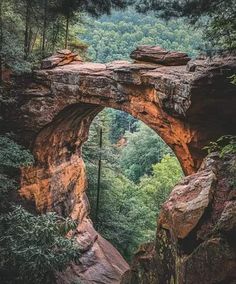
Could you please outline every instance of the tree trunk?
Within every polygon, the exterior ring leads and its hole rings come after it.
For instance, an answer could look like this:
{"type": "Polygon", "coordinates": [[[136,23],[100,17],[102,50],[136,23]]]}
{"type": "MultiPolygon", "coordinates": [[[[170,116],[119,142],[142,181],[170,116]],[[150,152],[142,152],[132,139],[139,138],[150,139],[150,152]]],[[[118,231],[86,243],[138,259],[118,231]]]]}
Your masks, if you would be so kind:
{"type": "Polygon", "coordinates": [[[102,155],[101,150],[102,152],[102,147],[103,131],[101,126],[100,130],[99,145],[99,155],[98,168],[98,172],[97,189],[97,195],[96,204],[95,221],[96,226],[98,223],[99,208],[100,202],[100,194],[101,180],[101,176],[102,160],[102,155]]]}
{"type": "Polygon", "coordinates": [[[30,40],[31,44],[30,48],[30,52],[32,52],[35,46],[36,41],[39,33],[39,27],[36,32],[34,34],[32,39],[30,40]]]}
{"type": "Polygon", "coordinates": [[[56,22],[53,23],[53,28],[52,43],[52,50],[54,54],[56,47],[56,46],[58,39],[59,29],[60,29],[59,25],[59,21],[57,18],[56,22]]]}
{"type": "Polygon", "coordinates": [[[68,47],[68,43],[69,29],[69,17],[67,14],[66,21],[66,27],[65,42],[65,49],[69,48],[68,47]]]}
{"type": "Polygon", "coordinates": [[[52,50],[54,54],[56,42],[56,27],[57,23],[54,22],[53,24],[52,33],[52,50]]]}
{"type": "Polygon", "coordinates": [[[0,84],[2,84],[3,78],[3,59],[2,55],[3,45],[3,0],[0,0],[0,84]]]}
{"type": "Polygon", "coordinates": [[[29,36],[30,30],[30,0],[26,0],[26,11],[25,26],[25,30],[24,47],[24,57],[26,60],[29,54],[29,40],[30,34],[29,36]]]}
{"type": "Polygon", "coordinates": [[[43,28],[42,43],[42,57],[45,57],[45,47],[46,37],[47,21],[47,16],[48,12],[47,14],[48,4],[48,0],[44,0],[44,19],[43,28]]]}

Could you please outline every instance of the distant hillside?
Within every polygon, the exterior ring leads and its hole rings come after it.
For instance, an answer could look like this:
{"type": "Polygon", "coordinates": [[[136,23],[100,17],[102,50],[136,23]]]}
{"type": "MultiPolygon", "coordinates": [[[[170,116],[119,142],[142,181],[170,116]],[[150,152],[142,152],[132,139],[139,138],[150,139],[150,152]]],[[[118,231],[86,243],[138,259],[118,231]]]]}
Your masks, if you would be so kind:
{"type": "Polygon", "coordinates": [[[79,36],[80,38],[90,45],[89,50],[89,56],[93,61],[106,62],[119,59],[129,59],[130,52],[135,49],[136,46],[142,44],[155,45],[159,45],[167,49],[178,50],[186,52],[193,56],[199,53],[199,48],[204,46],[204,42],[202,39],[202,34],[200,30],[194,30],[182,20],[172,20],[168,22],[158,19],[154,14],[150,13],[147,15],[139,14],[133,10],[130,9],[125,11],[115,11],[109,16],[104,16],[96,20],[88,18],[86,28],[79,36]]]}

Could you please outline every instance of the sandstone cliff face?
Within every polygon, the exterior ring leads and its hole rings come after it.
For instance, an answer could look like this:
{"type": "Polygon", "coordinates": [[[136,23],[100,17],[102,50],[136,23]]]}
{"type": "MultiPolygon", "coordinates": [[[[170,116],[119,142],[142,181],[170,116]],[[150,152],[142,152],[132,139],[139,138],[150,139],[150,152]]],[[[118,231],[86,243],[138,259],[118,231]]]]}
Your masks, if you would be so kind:
{"type": "MultiPolygon", "coordinates": [[[[229,76],[236,72],[235,57],[211,61],[190,61],[186,67],[188,57],[182,54],[166,52],[157,48],[151,48],[151,56],[142,47],[135,52],[135,63],[120,61],[104,64],[82,62],[66,51],[52,58],[45,61],[43,66],[48,69],[35,71],[32,77],[25,78],[18,80],[16,90],[11,94],[15,102],[1,110],[3,119],[2,131],[13,131],[21,142],[32,150],[36,161],[32,167],[22,169],[20,194],[22,198],[34,204],[38,212],[54,211],[65,216],[72,216],[79,224],[74,234],[83,248],[83,254],[80,264],[73,264],[63,273],[58,275],[58,283],[72,283],[80,279],[85,283],[119,283],[122,275],[130,268],[119,253],[95,231],[89,218],[89,205],[86,195],[86,177],[85,168],[81,155],[83,142],[87,139],[90,124],[95,116],[106,106],[126,111],[144,122],[156,131],[175,152],[186,174],[192,174],[198,169],[204,156],[202,148],[209,140],[213,140],[224,134],[236,134],[235,126],[232,122],[235,115],[235,107],[236,103],[235,88],[230,82],[229,76]],[[153,52],[158,62],[142,62],[144,55],[153,58],[153,52]]],[[[176,259],[177,249],[173,240],[181,239],[184,244],[192,241],[193,228],[206,218],[205,211],[212,204],[215,182],[215,171],[203,171],[187,179],[173,192],[172,199],[164,206],[160,224],[163,229],[158,231],[158,240],[155,249],[150,243],[147,247],[147,255],[142,256],[142,265],[146,266],[149,272],[143,274],[142,283],[168,283],[183,274],[175,273],[177,265],[176,259]],[[185,187],[189,188],[192,198],[185,200],[185,187]],[[162,254],[163,260],[156,258],[156,251],[165,249],[162,254]],[[175,202],[179,195],[180,191],[182,203],[175,202]],[[150,282],[157,278],[159,282],[150,282]],[[183,226],[183,222],[187,222],[187,226],[183,226]]],[[[217,206],[222,209],[226,207],[220,200],[217,206]]],[[[181,269],[191,269],[191,264],[185,266],[181,265],[181,269]]],[[[194,245],[198,242],[198,238],[193,237],[194,245]]],[[[206,233],[211,224],[207,222],[206,233]]],[[[183,251],[187,256],[191,253],[183,251]]],[[[219,213],[215,218],[220,218],[219,213]]]]}
{"type": "Polygon", "coordinates": [[[212,154],[204,160],[201,167],[198,172],[183,179],[173,190],[168,199],[163,205],[159,218],[156,240],[156,243],[143,245],[135,257],[131,270],[124,274],[122,284],[165,284],[169,283],[188,284],[194,284],[198,283],[207,284],[225,283],[226,284],[235,283],[236,277],[236,244],[235,240],[236,232],[236,205],[235,201],[236,179],[236,156],[229,156],[221,160],[217,154],[212,154]]]}
{"type": "MultiPolygon", "coordinates": [[[[26,140],[33,146],[37,133],[46,125],[53,122],[54,118],[67,107],[76,104],[91,104],[91,108],[111,107],[125,111],[141,120],[157,132],[174,151],[178,158],[186,174],[191,174],[198,169],[204,156],[202,149],[206,144],[224,134],[235,134],[235,128],[232,122],[234,115],[236,100],[235,95],[235,86],[230,83],[229,77],[236,72],[236,62],[235,58],[216,59],[212,61],[190,61],[187,65],[183,65],[190,59],[181,53],[173,53],[153,48],[150,56],[148,48],[147,55],[152,58],[155,51],[160,63],[138,61],[132,62],[118,61],[107,64],[91,63],[82,62],[77,60],[61,67],[62,59],[59,54],[59,60],[61,60],[55,68],[36,71],[31,78],[22,82],[27,87],[20,88],[16,91],[17,105],[8,112],[6,116],[10,118],[9,124],[17,122],[18,130],[24,133],[26,140]],[[171,66],[165,66],[165,61],[171,57],[171,66]]],[[[136,57],[145,60],[141,57],[146,53],[139,49],[136,52],[136,57]],[[141,55],[137,56],[140,51],[141,55]]],[[[54,58],[51,65],[47,62],[47,66],[54,66],[54,58]]],[[[21,82],[17,82],[19,87],[21,82]]]]}
{"type": "Polygon", "coordinates": [[[81,156],[81,149],[83,142],[87,139],[89,127],[92,120],[102,108],[97,106],[93,108],[89,105],[83,104],[83,106],[77,105],[67,108],[55,118],[53,123],[46,126],[38,135],[34,144],[34,154],[36,161],[36,165],[26,169],[22,169],[20,194],[23,198],[34,202],[38,212],[54,211],[63,216],[69,216],[78,221],[78,228],[72,233],[82,249],[82,255],[79,264],[72,264],[62,273],[57,273],[57,283],[65,284],[75,283],[79,281],[83,283],[102,283],[107,284],[114,283],[120,283],[121,275],[130,267],[116,249],[96,232],[89,217],[89,203],[85,192],[87,184],[87,180],[85,170],[85,166],[81,156]]]}

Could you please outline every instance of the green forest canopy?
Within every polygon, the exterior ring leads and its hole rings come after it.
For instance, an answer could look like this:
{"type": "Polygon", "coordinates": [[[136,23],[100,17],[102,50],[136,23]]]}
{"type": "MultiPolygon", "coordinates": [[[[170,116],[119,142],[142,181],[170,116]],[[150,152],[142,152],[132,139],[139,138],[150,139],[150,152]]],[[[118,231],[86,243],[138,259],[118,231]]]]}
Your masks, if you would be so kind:
{"type": "Polygon", "coordinates": [[[167,197],[171,189],[180,179],[183,175],[180,165],[170,149],[156,133],[139,121],[135,120],[127,114],[110,109],[104,109],[95,119],[90,128],[89,141],[83,146],[83,153],[86,164],[88,176],[88,195],[91,205],[91,216],[97,230],[114,245],[115,245],[127,260],[130,260],[133,254],[141,243],[153,240],[155,234],[157,215],[160,209],[161,205],[167,197]],[[99,211],[97,207],[98,164],[100,153],[102,162],[99,211]],[[127,141],[127,145],[119,146],[119,139],[114,140],[113,133],[117,137],[116,129],[119,128],[120,137],[126,137],[127,141]],[[103,145],[101,150],[99,146],[100,131],[101,127],[103,132],[103,145]],[[125,115],[128,119],[123,119],[125,115]],[[118,126],[114,130],[114,125],[118,126]]]}
{"type": "Polygon", "coordinates": [[[234,50],[236,45],[236,28],[235,24],[236,12],[236,2],[232,0],[225,1],[217,0],[194,0],[186,1],[168,0],[164,1],[140,0],[133,1],[125,0],[101,0],[97,1],[75,0],[0,0],[0,80],[2,76],[4,66],[16,72],[30,71],[32,67],[38,66],[41,59],[57,50],[65,47],[74,48],[83,53],[87,47],[77,36],[78,32],[90,46],[89,53],[92,60],[106,61],[117,59],[128,58],[129,53],[139,44],[157,44],[168,49],[177,49],[185,51],[194,56],[198,48],[205,50],[234,50]],[[113,12],[111,16],[95,20],[86,16],[96,17],[113,12]],[[115,13],[113,9],[125,9],[129,9],[115,13]],[[186,19],[194,28],[186,24],[186,19]],[[203,45],[202,34],[206,41],[203,45]],[[135,12],[135,7],[140,13],[135,12]],[[172,19],[167,23],[166,19],[172,19]],[[86,31],[83,35],[82,30],[86,31]]]}
{"type": "Polygon", "coordinates": [[[148,45],[159,45],[164,48],[171,50],[177,50],[185,52],[192,56],[196,56],[199,52],[200,49],[204,49],[204,42],[202,39],[202,31],[199,29],[194,29],[181,19],[167,21],[156,18],[152,12],[146,15],[144,14],[139,14],[133,9],[128,9],[124,11],[115,11],[109,16],[103,16],[96,20],[92,18],[87,18],[85,27],[79,34],[79,38],[83,40],[89,47],[88,50],[88,54],[92,61],[103,62],[108,62],[114,60],[130,60],[129,54],[139,45],[145,44],[148,45]]]}
{"type": "MultiPolygon", "coordinates": [[[[131,1],[142,14],[135,13],[134,8],[123,11],[112,12],[114,8],[127,8],[127,2],[120,0],[79,1],[75,0],[0,0],[0,81],[5,67],[14,72],[20,73],[28,71],[37,66],[42,58],[64,47],[74,48],[91,60],[106,62],[118,59],[129,59],[130,52],[140,44],[160,45],[165,48],[185,51],[195,57],[200,49],[206,50],[213,47],[234,50],[236,46],[236,2],[232,0],[225,1],[217,0],[174,0],[160,1],[145,0],[131,1]],[[181,18],[186,17],[191,24],[196,23],[200,29],[193,29],[181,18]],[[99,16],[112,11],[111,15],[95,19],[88,16],[99,16]],[[171,21],[160,20],[171,18],[171,21]],[[88,55],[85,51],[88,46],[88,55]]],[[[178,162],[170,150],[155,133],[126,114],[114,111],[105,111],[96,118],[91,128],[90,139],[83,149],[89,176],[89,196],[92,206],[92,215],[97,229],[120,250],[128,260],[141,242],[153,239],[156,226],[156,215],[171,189],[183,174],[178,162]],[[101,151],[102,156],[101,195],[98,215],[96,217],[97,162],[101,151]],[[104,131],[103,150],[98,149],[98,135],[101,125],[104,131]],[[127,140],[127,146],[117,147],[117,141],[124,136],[127,140]]],[[[65,233],[76,225],[70,220],[51,214],[39,216],[30,213],[21,207],[16,207],[12,199],[17,188],[17,175],[20,166],[32,164],[33,158],[28,151],[14,142],[12,137],[5,134],[0,137],[0,259],[0,276],[3,284],[23,283],[52,283],[55,270],[62,269],[72,260],[76,260],[80,253],[78,246],[71,240],[64,238],[65,233]]]]}
{"type": "Polygon", "coordinates": [[[216,53],[226,50],[230,51],[235,50],[236,46],[236,0],[181,0],[183,1],[175,0],[137,0],[135,3],[136,9],[141,12],[146,13],[152,11],[158,16],[165,19],[176,18],[184,18],[188,20],[188,22],[196,26],[200,26],[204,32],[204,36],[211,44],[209,47],[209,51],[216,53]]]}

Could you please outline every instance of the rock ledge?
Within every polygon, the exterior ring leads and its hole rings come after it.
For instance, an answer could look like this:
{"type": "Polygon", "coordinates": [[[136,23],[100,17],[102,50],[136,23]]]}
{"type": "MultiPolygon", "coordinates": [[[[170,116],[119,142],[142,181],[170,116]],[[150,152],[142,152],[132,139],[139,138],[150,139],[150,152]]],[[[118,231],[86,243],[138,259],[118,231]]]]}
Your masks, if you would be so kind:
{"type": "Polygon", "coordinates": [[[155,63],[162,65],[171,66],[175,66],[186,65],[191,59],[186,53],[175,51],[168,51],[164,49],[163,49],[159,46],[150,46],[145,45],[137,47],[131,54],[130,57],[135,60],[148,62],[155,63]]]}

